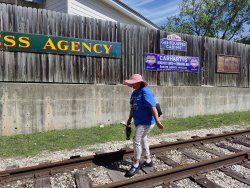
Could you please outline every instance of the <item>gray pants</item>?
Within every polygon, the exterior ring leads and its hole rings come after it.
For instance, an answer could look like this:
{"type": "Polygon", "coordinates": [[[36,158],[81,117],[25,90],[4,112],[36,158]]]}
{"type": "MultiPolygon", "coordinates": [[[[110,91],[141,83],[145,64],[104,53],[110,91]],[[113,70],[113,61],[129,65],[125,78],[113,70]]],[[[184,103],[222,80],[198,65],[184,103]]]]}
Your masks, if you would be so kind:
{"type": "Polygon", "coordinates": [[[144,156],[149,156],[150,154],[149,150],[149,146],[147,142],[147,134],[151,131],[155,124],[151,125],[141,125],[139,124],[136,128],[135,132],[133,136],[133,141],[134,155],[134,159],[139,160],[141,158],[141,154],[142,152],[144,156]]]}

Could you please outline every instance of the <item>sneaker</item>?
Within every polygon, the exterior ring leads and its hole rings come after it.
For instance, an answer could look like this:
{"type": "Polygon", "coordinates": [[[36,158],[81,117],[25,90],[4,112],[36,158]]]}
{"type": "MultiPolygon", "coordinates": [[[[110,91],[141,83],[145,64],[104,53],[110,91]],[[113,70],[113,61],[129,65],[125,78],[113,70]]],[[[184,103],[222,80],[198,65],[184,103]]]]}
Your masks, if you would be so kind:
{"type": "Polygon", "coordinates": [[[135,175],[139,170],[140,168],[140,164],[137,168],[132,165],[129,171],[127,171],[126,175],[131,176],[135,175]]]}
{"type": "Polygon", "coordinates": [[[153,164],[152,159],[150,163],[148,163],[145,161],[141,166],[141,168],[148,167],[153,167],[153,164]]]}

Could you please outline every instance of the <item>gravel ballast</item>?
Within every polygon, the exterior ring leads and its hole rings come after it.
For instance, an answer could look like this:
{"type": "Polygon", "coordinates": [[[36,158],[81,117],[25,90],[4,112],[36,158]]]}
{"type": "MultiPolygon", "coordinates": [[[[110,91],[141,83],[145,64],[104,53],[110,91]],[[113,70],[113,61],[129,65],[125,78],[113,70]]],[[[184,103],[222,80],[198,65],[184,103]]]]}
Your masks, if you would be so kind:
{"type": "MultiPolygon", "coordinates": [[[[87,156],[94,155],[96,151],[87,151],[87,149],[96,148],[100,150],[100,151],[111,152],[119,150],[124,147],[130,145],[132,146],[132,140],[124,141],[115,141],[106,143],[84,146],[76,148],[70,151],[66,150],[55,151],[53,152],[44,151],[35,156],[23,157],[14,157],[0,158],[0,171],[4,171],[7,166],[18,165],[20,168],[37,165],[40,163],[48,161],[55,162],[64,160],[77,155],[83,156],[87,156]]],[[[219,128],[184,131],[173,133],[168,134],[164,133],[159,135],[152,136],[148,136],[148,141],[149,145],[159,144],[162,141],[171,142],[176,141],[180,138],[185,139],[191,139],[191,137],[196,135],[202,137],[206,136],[208,134],[221,134],[226,131],[229,132],[236,130],[244,130],[249,127],[238,125],[233,125],[231,126],[224,126],[219,128]]],[[[218,171],[214,171],[207,174],[207,178],[223,187],[250,187],[235,180],[231,179],[222,172],[218,171]],[[225,180],[222,179],[225,177],[225,180]]],[[[98,167],[88,174],[95,186],[112,182],[107,173],[107,170],[103,167],[98,167]]],[[[55,176],[51,179],[52,187],[67,187],[66,185],[73,182],[72,178],[74,173],[74,170],[70,173],[63,173],[59,176],[55,176]]],[[[167,156],[179,163],[184,165],[193,163],[197,161],[187,158],[182,154],[176,150],[173,150],[166,152],[167,156]]],[[[152,158],[155,168],[157,171],[170,169],[171,167],[166,165],[159,160],[153,155],[152,158]]],[[[176,184],[181,187],[200,187],[195,183],[188,179],[183,180],[179,180],[176,184]]],[[[238,165],[235,165],[231,167],[238,172],[244,174],[249,178],[250,170],[247,169],[238,165]]],[[[190,149],[197,154],[204,157],[211,159],[217,157],[213,155],[194,148],[190,149]]],[[[207,144],[204,146],[226,154],[230,154],[234,153],[225,149],[219,148],[213,144],[207,144]]],[[[224,144],[233,146],[233,147],[244,150],[249,149],[247,147],[236,144],[230,144],[224,140],[223,142],[224,144]]],[[[29,185],[33,184],[33,182],[29,181],[26,183],[29,185]]],[[[16,184],[23,184],[20,180],[16,184]]],[[[19,187],[17,186],[12,184],[12,187],[19,187]]],[[[75,188],[75,184],[71,186],[75,188]]]]}

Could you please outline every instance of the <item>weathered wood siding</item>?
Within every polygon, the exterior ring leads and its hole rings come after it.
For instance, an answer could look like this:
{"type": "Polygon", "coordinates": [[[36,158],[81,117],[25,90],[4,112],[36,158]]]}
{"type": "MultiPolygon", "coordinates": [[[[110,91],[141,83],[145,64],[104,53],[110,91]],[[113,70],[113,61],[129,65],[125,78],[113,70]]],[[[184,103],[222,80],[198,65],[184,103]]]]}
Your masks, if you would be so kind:
{"type": "Polygon", "coordinates": [[[117,42],[121,43],[121,59],[67,55],[39,54],[35,53],[17,52],[0,51],[0,81],[5,82],[66,83],[83,84],[81,83],[103,84],[123,84],[123,80],[129,79],[132,74],[137,73],[142,74],[144,79],[151,85],[182,86],[201,84],[201,68],[199,73],[169,72],[144,71],[144,53],[156,53],[186,56],[199,57],[200,67],[205,60],[205,80],[208,85],[219,86],[226,86],[249,87],[249,53],[250,47],[242,44],[221,40],[183,34],[179,34],[184,41],[187,41],[187,52],[181,52],[165,50],[160,50],[159,45],[160,38],[166,38],[170,33],[138,26],[74,15],[68,14],[42,9],[30,8],[12,5],[0,4],[0,30],[6,31],[68,37],[117,42]],[[216,60],[216,54],[236,55],[241,57],[241,74],[223,74],[215,72],[216,60]]]}
{"type": "Polygon", "coordinates": [[[123,23],[126,24],[136,25],[143,26],[143,25],[135,20],[129,16],[115,9],[104,1],[96,0],[68,0],[68,11],[67,13],[76,15],[81,16],[88,17],[105,20],[123,23]]]}
{"type": "Polygon", "coordinates": [[[67,0],[46,0],[46,5],[45,3],[44,9],[54,11],[62,12],[67,13],[67,0]]]}

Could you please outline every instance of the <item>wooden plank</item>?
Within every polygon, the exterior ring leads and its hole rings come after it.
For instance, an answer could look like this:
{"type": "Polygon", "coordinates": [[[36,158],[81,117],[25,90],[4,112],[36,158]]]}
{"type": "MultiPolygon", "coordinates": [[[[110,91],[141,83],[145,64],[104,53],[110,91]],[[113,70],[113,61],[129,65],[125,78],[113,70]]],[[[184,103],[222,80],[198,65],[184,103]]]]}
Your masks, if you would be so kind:
{"type": "MultiPolygon", "coordinates": [[[[72,79],[71,81],[71,73],[72,75],[71,68],[71,55],[65,55],[64,58],[64,67],[63,74],[64,72],[63,78],[63,82],[66,83],[71,83],[72,79]]],[[[63,29],[63,35],[66,37],[70,37],[70,31],[69,24],[70,16],[69,14],[65,14],[65,23],[63,29]]]]}
{"type": "Polygon", "coordinates": [[[48,54],[48,76],[47,81],[50,82],[54,82],[54,64],[56,55],[50,54],[48,54]]]}
{"type": "MultiPolygon", "coordinates": [[[[0,29],[2,32],[3,28],[3,14],[0,14],[0,29]]],[[[3,6],[2,8],[3,4],[1,2],[0,5],[0,10],[2,13],[3,6]]],[[[16,6],[15,5],[15,7],[16,7],[16,6]]]]}
{"type": "MultiPolygon", "coordinates": [[[[149,29],[148,34],[148,53],[154,53],[153,38],[153,29],[149,29]]],[[[153,84],[152,71],[147,71],[147,75],[146,82],[150,85],[152,85],[153,84]]]]}
{"type": "MultiPolygon", "coordinates": [[[[240,72],[237,76],[236,88],[237,87],[241,87],[241,79],[242,65],[242,58],[240,61],[240,72]]],[[[236,56],[240,56],[241,52],[239,51],[241,50],[240,47],[240,43],[236,43],[236,56]]]]}
{"type": "MultiPolygon", "coordinates": [[[[27,76],[26,81],[29,82],[33,82],[35,81],[36,71],[35,55],[37,54],[33,53],[26,53],[27,57],[27,61],[26,65],[27,69],[27,76]]],[[[27,10],[27,32],[30,33],[34,33],[35,31],[35,25],[33,25],[35,17],[34,19],[33,16],[33,9],[29,7],[27,10]]]]}
{"type": "MultiPolygon", "coordinates": [[[[93,40],[97,40],[97,19],[93,19],[92,17],[91,22],[92,22],[91,24],[92,36],[93,34],[92,38],[93,40]]],[[[91,79],[92,81],[90,82],[95,83],[96,83],[96,69],[97,69],[96,65],[97,67],[96,62],[96,57],[91,57],[92,61],[92,75],[91,79]]]]}
{"type": "Polygon", "coordinates": [[[14,32],[18,32],[17,22],[18,18],[18,7],[15,5],[13,5],[12,8],[12,31],[14,32]]]}
{"type": "Polygon", "coordinates": [[[248,185],[250,185],[250,178],[248,178],[244,175],[242,175],[242,174],[235,171],[227,167],[224,167],[220,169],[222,172],[231,177],[235,179],[248,185]]]}
{"type": "MultiPolygon", "coordinates": [[[[225,51],[227,51],[227,55],[232,55],[232,51],[231,53],[232,46],[230,45],[232,45],[232,41],[227,41],[227,47],[226,45],[227,50],[225,51]]],[[[227,85],[228,87],[232,87],[232,75],[234,74],[228,74],[227,77],[227,85]]]]}
{"type": "Polygon", "coordinates": [[[3,51],[0,51],[0,81],[4,81],[4,71],[3,66],[4,68],[4,62],[3,51]]]}
{"type": "MultiPolygon", "coordinates": [[[[77,78],[78,72],[77,74],[78,70],[78,56],[72,55],[70,55],[70,64],[71,74],[72,72],[71,76],[71,80],[72,82],[70,83],[78,83],[77,78]]],[[[77,16],[75,15],[69,15],[69,25],[70,37],[73,38],[77,38],[76,35],[77,37],[79,30],[78,32],[77,20],[77,16]]]]}
{"type": "Polygon", "coordinates": [[[138,58],[138,41],[139,35],[138,37],[139,33],[139,28],[138,26],[134,26],[133,42],[134,50],[133,49],[134,59],[133,57],[134,63],[134,73],[138,74],[139,73],[138,70],[139,70],[138,65],[139,65],[138,58]]]}
{"type": "MultiPolygon", "coordinates": [[[[188,53],[190,53],[187,55],[192,57],[193,55],[193,49],[194,51],[193,47],[194,43],[193,45],[194,41],[194,36],[193,35],[189,35],[189,42],[190,46],[189,44],[189,49],[188,53]]],[[[188,85],[194,85],[193,82],[193,75],[192,74],[194,73],[188,73],[188,85]]]]}
{"type": "MultiPolygon", "coordinates": [[[[42,82],[43,78],[42,60],[42,54],[36,54],[35,58],[36,62],[36,66],[35,79],[36,82],[42,82]]],[[[42,34],[42,26],[43,28],[42,21],[43,23],[42,18],[42,9],[38,9],[37,12],[37,21],[35,20],[33,21],[37,22],[36,25],[35,30],[35,34],[42,34]]],[[[34,12],[34,9],[33,10],[34,12]]]]}
{"type": "MultiPolygon", "coordinates": [[[[217,60],[217,54],[222,54],[221,50],[223,47],[221,45],[222,40],[220,39],[214,39],[215,45],[215,54],[214,54],[216,58],[216,62],[214,62],[215,72],[214,70],[215,78],[215,86],[221,86],[222,82],[221,84],[221,73],[217,73],[217,62],[216,64],[217,60]]],[[[213,61],[215,60],[214,58],[213,61]]]]}
{"type": "Polygon", "coordinates": [[[52,186],[51,187],[50,177],[45,177],[47,178],[42,178],[36,179],[35,188],[51,188],[52,186]]]}
{"type": "Polygon", "coordinates": [[[162,161],[166,164],[174,168],[182,166],[182,165],[165,156],[166,155],[156,155],[156,158],[162,161]]]}
{"type": "MultiPolygon", "coordinates": [[[[90,78],[91,76],[91,72],[92,68],[90,62],[90,58],[88,57],[86,57],[86,72],[87,74],[85,76],[86,80],[85,78],[86,83],[90,83],[91,82],[90,78]]],[[[91,34],[90,36],[91,28],[90,26],[91,22],[90,18],[86,17],[86,39],[91,39],[91,34]]]]}
{"type": "MultiPolygon", "coordinates": [[[[85,78],[84,75],[85,77],[84,64],[84,58],[83,56],[79,56],[79,83],[84,83],[85,78]]],[[[79,38],[84,39],[85,37],[85,17],[80,16],[78,19],[79,25],[79,38]]]]}
{"type": "Polygon", "coordinates": [[[216,155],[220,157],[227,155],[226,154],[219,152],[218,152],[215,150],[202,146],[197,146],[197,148],[208,152],[212,154],[216,155]]]}
{"type": "Polygon", "coordinates": [[[108,174],[110,178],[113,182],[122,181],[120,180],[124,180],[127,178],[123,175],[125,174],[121,171],[124,170],[119,168],[115,165],[107,165],[106,168],[108,174]]]}
{"type": "Polygon", "coordinates": [[[195,153],[187,151],[189,150],[183,149],[178,149],[179,152],[180,150],[180,152],[188,157],[193,159],[199,162],[203,161],[208,160],[207,158],[203,157],[200,156],[195,154],[195,153]]]}
{"type": "MultiPolygon", "coordinates": [[[[108,81],[109,79],[108,83],[111,84],[115,84],[115,78],[114,59],[110,58],[108,58],[108,73],[107,77],[108,75],[108,81]]],[[[115,33],[114,22],[109,21],[108,39],[108,41],[113,42],[115,41],[115,33]]]]}
{"type": "MultiPolygon", "coordinates": [[[[102,68],[103,70],[102,63],[102,59],[101,57],[97,57],[96,60],[96,83],[102,83],[102,68]]],[[[100,19],[98,19],[97,23],[96,36],[96,40],[103,40],[101,39],[102,37],[102,20],[100,19]]]]}
{"type": "MultiPolygon", "coordinates": [[[[102,58],[102,62],[103,70],[102,74],[103,78],[102,78],[104,83],[107,84],[108,82],[108,65],[107,58],[102,58]]],[[[104,28],[102,32],[102,40],[104,41],[108,41],[107,35],[108,27],[108,21],[106,20],[107,21],[102,21],[102,28],[104,28]]]]}
{"type": "Polygon", "coordinates": [[[202,81],[202,77],[204,77],[204,37],[200,36],[199,39],[200,37],[199,44],[199,56],[200,66],[198,78],[199,79],[198,81],[198,85],[200,86],[202,81]]]}
{"type": "Polygon", "coordinates": [[[211,181],[204,176],[200,175],[198,176],[197,176],[192,176],[192,180],[199,184],[200,185],[201,185],[206,188],[222,188],[221,186],[211,181]],[[203,176],[201,177],[203,178],[199,177],[199,176],[203,176]]]}
{"type": "MultiPolygon", "coordinates": [[[[188,81],[188,76],[187,72],[183,72],[183,85],[186,86],[188,85],[187,79],[188,81]]],[[[188,35],[187,34],[183,34],[182,36],[182,40],[187,41],[187,37],[188,35]]],[[[182,54],[183,56],[187,56],[187,52],[183,52],[182,54]]]]}
{"type": "MultiPolygon", "coordinates": [[[[74,70],[75,65],[74,58],[76,56],[71,55],[70,54],[67,58],[68,61],[65,62],[67,62],[69,81],[68,79],[68,83],[76,83],[75,72],[75,68],[74,70]]],[[[68,23],[67,21],[68,29],[68,35],[70,38],[74,38],[75,37],[74,26],[75,26],[74,19],[75,16],[70,14],[67,14],[68,18],[68,23]]]]}
{"type": "MultiPolygon", "coordinates": [[[[155,30],[154,28],[153,33],[153,42],[152,40],[153,44],[153,53],[159,53],[158,40],[159,40],[158,36],[159,37],[157,33],[158,33],[158,30],[155,30]]],[[[152,85],[157,85],[157,71],[152,71],[152,76],[153,80],[151,81],[153,81],[152,85]]]]}
{"type": "MultiPolygon", "coordinates": [[[[228,86],[226,87],[230,86],[228,84],[228,75],[231,75],[229,73],[227,74],[222,74],[221,78],[222,86],[228,86]]],[[[228,41],[224,40],[222,40],[222,52],[220,53],[227,55],[228,55],[227,49],[228,43],[228,41]]],[[[217,57],[216,59],[216,70],[217,68],[217,57]]]]}
{"type": "Polygon", "coordinates": [[[92,187],[91,182],[90,184],[90,180],[88,176],[86,171],[81,170],[77,172],[76,171],[75,176],[76,184],[77,188],[88,188],[92,187]]]}
{"type": "Polygon", "coordinates": [[[212,41],[211,46],[212,46],[211,51],[211,63],[212,61],[211,66],[212,64],[211,69],[212,80],[211,81],[213,86],[216,86],[216,82],[215,81],[216,77],[215,73],[216,71],[215,66],[216,68],[216,51],[215,53],[216,45],[216,39],[210,39],[212,40],[211,43],[212,41]]]}
{"type": "MultiPolygon", "coordinates": [[[[233,55],[237,56],[237,44],[235,41],[233,44],[233,55]]],[[[237,85],[239,74],[234,74],[234,86],[237,87],[237,85]]]]}
{"type": "MultiPolygon", "coordinates": [[[[116,73],[116,84],[122,84],[123,82],[122,78],[121,65],[121,58],[116,58],[115,61],[116,71],[115,69],[116,73]]],[[[120,28],[121,26],[120,22],[117,22],[116,25],[116,42],[122,43],[121,42],[121,36],[122,32],[120,28]]]]}
{"type": "MultiPolygon", "coordinates": [[[[26,61],[29,59],[29,53],[22,53],[23,59],[22,64],[24,72],[23,71],[22,79],[24,82],[28,82],[28,76],[29,78],[28,73],[29,75],[28,69],[29,65],[27,64],[30,62],[26,61]]],[[[22,32],[26,33],[29,32],[28,29],[29,28],[27,19],[28,15],[28,11],[27,7],[22,7],[22,17],[20,17],[23,23],[22,24],[22,32]]]]}
{"type": "Polygon", "coordinates": [[[138,56],[137,57],[137,61],[138,73],[142,75],[143,65],[144,64],[143,61],[144,58],[142,52],[142,27],[138,27],[138,31],[137,38],[138,42],[137,40],[137,52],[138,56]]]}
{"type": "Polygon", "coordinates": [[[48,74],[47,66],[48,68],[47,62],[48,64],[48,55],[46,54],[41,54],[41,59],[40,64],[41,62],[40,67],[41,65],[40,69],[41,69],[40,79],[41,77],[40,82],[48,82],[48,76],[47,72],[48,74]]]}
{"type": "Polygon", "coordinates": [[[22,7],[22,13],[23,11],[22,15],[22,19],[21,17],[23,23],[23,27],[22,31],[25,33],[29,32],[28,31],[29,26],[28,25],[28,20],[27,19],[28,15],[28,11],[27,7],[22,7]]]}
{"type": "MultiPolygon", "coordinates": [[[[82,83],[82,69],[81,56],[76,56],[76,62],[75,66],[76,64],[75,70],[76,68],[76,83],[82,83]]],[[[82,36],[81,32],[80,34],[80,29],[82,26],[82,17],[80,16],[75,16],[75,37],[78,38],[82,38],[79,36],[82,36]]]]}
{"type": "Polygon", "coordinates": [[[129,25],[127,25],[126,40],[126,78],[124,79],[128,79],[130,78],[132,74],[131,69],[131,59],[130,61],[131,53],[131,49],[130,45],[131,39],[130,41],[131,34],[131,30],[130,32],[131,26],[129,25]]]}
{"type": "Polygon", "coordinates": [[[248,87],[248,66],[246,56],[246,45],[244,44],[240,45],[242,46],[242,54],[244,67],[243,74],[244,74],[243,77],[243,83],[244,81],[243,85],[244,89],[246,87],[248,87]]]}
{"type": "Polygon", "coordinates": [[[27,75],[26,81],[29,82],[34,82],[35,80],[35,66],[34,68],[35,62],[35,54],[33,53],[25,53],[26,57],[26,69],[27,73],[26,77],[27,75]]]}
{"type": "Polygon", "coordinates": [[[44,9],[42,11],[42,17],[43,15],[42,20],[43,18],[42,22],[43,20],[42,24],[43,28],[42,26],[42,34],[45,35],[49,35],[49,24],[48,15],[48,11],[44,9]]]}
{"type": "Polygon", "coordinates": [[[250,87],[250,45],[246,45],[247,47],[246,52],[246,56],[247,58],[246,62],[248,65],[248,87],[250,87]]]}
{"type": "Polygon", "coordinates": [[[0,4],[2,5],[1,9],[2,7],[2,19],[3,23],[2,21],[3,26],[2,27],[3,31],[9,31],[9,16],[7,8],[7,5],[5,4],[0,4]]]}
{"type": "Polygon", "coordinates": [[[208,60],[207,58],[208,70],[208,75],[207,76],[208,80],[207,85],[211,85],[212,83],[211,79],[212,81],[212,75],[211,74],[212,70],[211,65],[212,67],[211,58],[211,50],[208,49],[210,49],[212,48],[211,43],[211,38],[208,38],[207,36],[208,50],[208,57],[207,56],[208,60]]]}
{"type": "Polygon", "coordinates": [[[143,79],[145,79],[146,75],[145,66],[145,61],[144,61],[146,50],[146,40],[145,42],[146,34],[146,28],[144,27],[142,27],[142,35],[141,33],[142,37],[141,39],[142,43],[141,46],[142,50],[141,48],[142,58],[142,73],[141,71],[142,75],[141,73],[143,79]]]}
{"type": "MultiPolygon", "coordinates": [[[[49,82],[50,80],[49,75],[50,77],[50,72],[49,68],[50,70],[49,61],[49,55],[47,54],[42,54],[42,58],[43,78],[42,77],[43,82],[49,82]]],[[[49,35],[49,24],[48,11],[43,9],[42,16],[43,22],[42,26],[43,24],[42,33],[44,35],[49,35]]]]}
{"type": "Polygon", "coordinates": [[[239,43],[238,46],[239,50],[239,54],[241,61],[240,66],[241,64],[240,69],[240,82],[239,87],[244,87],[244,61],[243,57],[242,52],[243,51],[242,44],[239,43]]]}
{"type": "Polygon", "coordinates": [[[120,32],[119,42],[121,43],[121,57],[119,65],[120,65],[120,84],[123,84],[125,72],[124,66],[125,60],[125,34],[126,30],[124,29],[126,29],[125,24],[121,23],[120,25],[120,29],[117,31],[120,32]]]}
{"type": "MultiPolygon", "coordinates": [[[[60,55],[55,55],[54,60],[54,67],[53,78],[53,82],[58,83],[62,82],[62,71],[61,66],[60,55]]],[[[54,29],[53,32],[55,35],[56,36],[60,36],[61,34],[61,13],[59,12],[53,12],[54,25],[54,29]]]]}
{"type": "Polygon", "coordinates": [[[12,32],[14,31],[14,27],[15,23],[14,24],[13,10],[13,6],[9,4],[7,6],[7,11],[9,19],[9,25],[8,23],[9,27],[9,31],[13,31],[12,32]]]}
{"type": "MultiPolygon", "coordinates": [[[[2,27],[3,31],[8,31],[9,29],[8,25],[9,23],[9,15],[7,9],[7,5],[5,4],[1,4],[3,6],[1,8],[2,12],[2,27]]],[[[2,61],[3,59],[2,64],[2,81],[8,81],[8,53],[6,55],[6,52],[3,52],[2,61]]]]}

